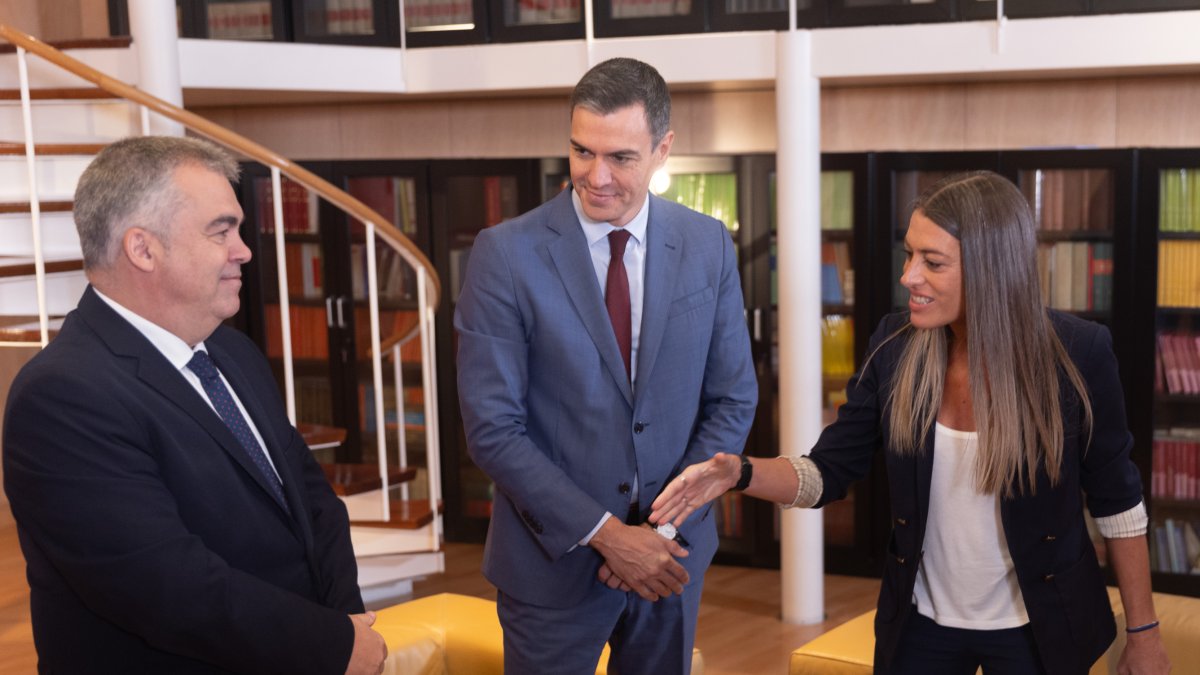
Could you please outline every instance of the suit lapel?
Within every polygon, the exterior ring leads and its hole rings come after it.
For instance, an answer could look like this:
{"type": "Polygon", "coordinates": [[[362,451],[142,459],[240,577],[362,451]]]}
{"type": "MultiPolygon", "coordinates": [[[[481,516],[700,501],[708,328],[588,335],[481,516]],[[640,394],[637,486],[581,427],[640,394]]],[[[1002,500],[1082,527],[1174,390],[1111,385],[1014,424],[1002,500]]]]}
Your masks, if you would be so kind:
{"type": "Polygon", "coordinates": [[[573,207],[569,191],[564,191],[557,200],[547,226],[560,235],[548,244],[547,248],[569,297],[609,371],[621,390],[626,402],[632,407],[633,393],[597,280],[587,242],[573,207]]]}
{"type": "Polygon", "coordinates": [[[682,241],[675,223],[664,217],[656,218],[655,198],[651,198],[649,207],[650,211],[646,239],[646,252],[642,320],[639,343],[637,378],[645,383],[651,375],[662,342],[682,253],[682,241]]]}
{"type": "Polygon", "coordinates": [[[89,286],[79,304],[80,314],[115,355],[135,359],[137,377],[171,403],[179,407],[207,432],[224,452],[250,476],[269,497],[281,514],[286,515],[266,483],[265,478],[252,462],[244,449],[221,419],[201,396],[156,348],[134,327],[122,318],[97,296],[89,286]]]}

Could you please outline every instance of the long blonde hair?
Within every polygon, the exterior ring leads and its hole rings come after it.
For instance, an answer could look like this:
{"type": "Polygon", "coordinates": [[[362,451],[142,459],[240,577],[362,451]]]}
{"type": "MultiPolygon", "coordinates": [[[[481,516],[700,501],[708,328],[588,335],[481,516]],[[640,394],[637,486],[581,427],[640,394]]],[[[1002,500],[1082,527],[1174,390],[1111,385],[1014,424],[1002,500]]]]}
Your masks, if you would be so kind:
{"type": "MultiPolygon", "coordinates": [[[[976,487],[981,493],[1007,496],[1036,492],[1038,464],[1043,461],[1052,486],[1060,481],[1064,440],[1064,416],[1061,408],[1059,373],[1063,373],[1080,400],[1090,442],[1092,411],[1085,383],[1055,332],[1041,300],[1036,263],[1036,235],[1028,202],[1011,182],[995,173],[984,171],[949,176],[927,189],[913,207],[960,242],[968,358],[968,379],[978,437],[976,487]]],[[[948,356],[949,328],[918,329],[908,324],[897,333],[912,332],[901,355],[889,395],[890,445],[899,454],[919,454],[941,406],[948,356]]]]}

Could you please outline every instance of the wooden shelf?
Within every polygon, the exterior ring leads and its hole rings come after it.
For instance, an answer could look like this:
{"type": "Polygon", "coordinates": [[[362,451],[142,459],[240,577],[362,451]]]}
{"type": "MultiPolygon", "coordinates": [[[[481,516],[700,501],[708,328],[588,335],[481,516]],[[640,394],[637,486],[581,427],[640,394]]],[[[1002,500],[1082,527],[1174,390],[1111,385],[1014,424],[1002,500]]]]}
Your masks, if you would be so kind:
{"type": "MultiPolygon", "coordinates": [[[[351,521],[351,526],[358,526],[397,529],[418,529],[432,522],[434,515],[428,499],[406,500],[391,499],[389,503],[391,516],[389,521],[351,521]]],[[[440,501],[437,509],[441,513],[442,505],[440,501]]]]}
{"type": "Polygon", "coordinates": [[[345,440],[347,431],[343,428],[307,423],[299,423],[296,428],[310,449],[316,449],[340,446],[345,440]]]}
{"type": "MultiPolygon", "coordinates": [[[[344,464],[336,463],[321,465],[335,493],[340,496],[348,496],[383,488],[377,464],[344,464]]],[[[388,485],[395,485],[413,480],[416,476],[416,469],[411,467],[402,469],[398,467],[389,467],[388,474],[388,485]]]]}

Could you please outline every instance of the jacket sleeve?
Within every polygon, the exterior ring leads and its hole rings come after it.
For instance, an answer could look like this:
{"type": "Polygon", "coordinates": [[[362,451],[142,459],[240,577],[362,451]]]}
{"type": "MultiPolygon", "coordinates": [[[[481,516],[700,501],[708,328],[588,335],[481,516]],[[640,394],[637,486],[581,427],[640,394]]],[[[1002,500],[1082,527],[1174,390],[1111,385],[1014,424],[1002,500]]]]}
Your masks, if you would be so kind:
{"type": "Polygon", "coordinates": [[[903,315],[892,314],[881,321],[869,341],[866,363],[847,383],[847,401],[839,407],[836,420],[823,431],[809,455],[822,474],[823,491],[816,507],[844,498],[851,484],[865,476],[871,468],[873,455],[882,443],[883,412],[887,397],[886,387],[890,384],[891,372],[895,365],[901,337],[892,335],[904,325],[903,315]]]}
{"type": "Polygon", "coordinates": [[[470,457],[522,514],[540,513],[540,520],[532,522],[532,516],[524,515],[525,525],[552,561],[564,555],[595,527],[607,510],[578,486],[550,458],[545,449],[538,447],[528,433],[529,358],[530,348],[504,243],[494,230],[486,230],[477,236],[469,261],[465,283],[455,311],[455,327],[458,340],[457,362],[459,397],[470,457]]]}

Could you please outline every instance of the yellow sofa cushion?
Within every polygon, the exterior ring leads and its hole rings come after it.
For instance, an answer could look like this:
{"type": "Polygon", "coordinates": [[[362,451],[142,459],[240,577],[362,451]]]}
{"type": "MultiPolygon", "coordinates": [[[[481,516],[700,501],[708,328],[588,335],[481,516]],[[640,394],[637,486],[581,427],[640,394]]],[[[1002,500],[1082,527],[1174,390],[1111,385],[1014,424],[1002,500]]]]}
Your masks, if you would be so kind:
{"type": "MultiPolygon", "coordinates": [[[[794,651],[790,657],[789,675],[867,675],[872,672],[874,641],[873,623],[875,612],[871,610],[825,633],[794,651]]],[[[1165,645],[1172,664],[1173,673],[1200,673],[1200,649],[1195,648],[1200,641],[1200,599],[1154,592],[1153,597],[1165,645]]],[[[1089,671],[1089,675],[1108,675],[1117,673],[1117,663],[1124,648],[1125,641],[1123,609],[1117,588],[1109,587],[1109,595],[1117,620],[1118,636],[1106,653],[1089,671]]]]}
{"type": "MultiPolygon", "coordinates": [[[[503,675],[503,636],[493,601],[450,593],[443,593],[399,604],[378,611],[374,628],[384,636],[389,653],[384,672],[388,675],[503,675]]],[[[704,663],[698,648],[693,651],[692,675],[704,675],[704,663]]],[[[606,644],[597,666],[596,675],[605,675],[609,651],[606,644]]]]}

